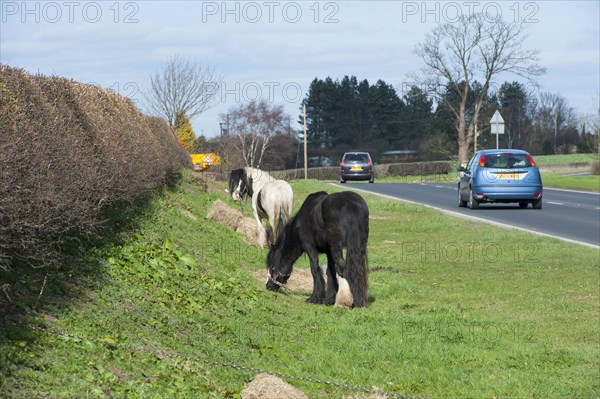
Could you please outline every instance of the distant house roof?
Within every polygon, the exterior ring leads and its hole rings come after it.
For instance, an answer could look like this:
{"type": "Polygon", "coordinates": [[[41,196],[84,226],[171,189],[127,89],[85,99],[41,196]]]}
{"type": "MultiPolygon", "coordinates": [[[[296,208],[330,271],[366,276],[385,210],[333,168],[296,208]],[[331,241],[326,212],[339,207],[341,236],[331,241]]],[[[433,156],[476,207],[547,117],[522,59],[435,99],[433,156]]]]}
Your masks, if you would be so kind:
{"type": "Polygon", "coordinates": [[[391,151],[387,151],[382,153],[382,155],[411,155],[416,154],[419,152],[415,150],[393,150],[391,151]]]}

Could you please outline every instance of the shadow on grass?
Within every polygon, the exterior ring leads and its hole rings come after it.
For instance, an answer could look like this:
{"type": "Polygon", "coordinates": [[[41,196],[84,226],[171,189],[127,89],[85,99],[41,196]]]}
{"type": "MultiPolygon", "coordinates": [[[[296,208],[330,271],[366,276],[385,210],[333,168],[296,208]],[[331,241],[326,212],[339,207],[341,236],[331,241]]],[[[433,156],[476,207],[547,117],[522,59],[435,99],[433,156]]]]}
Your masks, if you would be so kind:
{"type": "Polygon", "coordinates": [[[0,268],[0,393],[4,387],[1,382],[21,367],[31,362],[22,347],[24,343],[37,342],[43,329],[57,316],[88,297],[89,292],[107,282],[103,267],[103,261],[97,256],[104,250],[124,242],[138,229],[140,221],[152,211],[152,203],[155,198],[175,189],[181,179],[180,173],[170,176],[164,188],[144,195],[133,203],[126,202],[116,203],[102,211],[98,219],[103,221],[102,226],[92,235],[74,234],[65,239],[55,251],[55,255],[50,261],[36,262],[14,259],[8,268],[0,268]]]}

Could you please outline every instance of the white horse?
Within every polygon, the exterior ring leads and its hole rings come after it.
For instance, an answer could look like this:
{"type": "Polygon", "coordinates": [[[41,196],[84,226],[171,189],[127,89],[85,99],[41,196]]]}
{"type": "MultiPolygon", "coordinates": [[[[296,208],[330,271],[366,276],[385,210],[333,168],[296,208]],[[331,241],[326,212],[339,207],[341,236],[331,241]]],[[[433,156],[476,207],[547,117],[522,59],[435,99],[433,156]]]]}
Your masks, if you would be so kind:
{"type": "Polygon", "coordinates": [[[229,190],[233,200],[237,201],[241,200],[246,196],[250,196],[252,200],[252,206],[255,219],[257,223],[257,234],[259,246],[264,247],[266,243],[273,244],[280,232],[287,223],[291,216],[293,201],[293,192],[291,187],[285,180],[276,180],[266,172],[255,168],[245,167],[245,168],[233,170],[230,174],[229,181],[229,190]],[[263,219],[267,219],[271,227],[271,236],[269,237],[262,221],[263,219]]]}

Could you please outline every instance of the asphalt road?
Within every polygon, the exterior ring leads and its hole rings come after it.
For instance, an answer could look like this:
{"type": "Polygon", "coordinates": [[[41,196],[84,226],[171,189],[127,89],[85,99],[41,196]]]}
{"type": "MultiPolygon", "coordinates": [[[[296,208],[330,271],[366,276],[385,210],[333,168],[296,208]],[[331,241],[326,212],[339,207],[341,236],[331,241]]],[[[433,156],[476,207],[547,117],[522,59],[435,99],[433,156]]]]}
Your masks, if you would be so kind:
{"type": "Polygon", "coordinates": [[[369,184],[350,183],[336,185],[343,188],[362,190],[412,202],[436,208],[455,216],[471,218],[491,223],[514,227],[534,233],[556,237],[564,240],[577,242],[589,246],[600,248],[600,194],[544,188],[543,195],[543,210],[532,210],[531,205],[526,209],[519,208],[518,204],[482,204],[480,208],[476,210],[458,207],[457,188],[455,183],[422,183],[418,184],[402,183],[379,183],[369,184]]]}

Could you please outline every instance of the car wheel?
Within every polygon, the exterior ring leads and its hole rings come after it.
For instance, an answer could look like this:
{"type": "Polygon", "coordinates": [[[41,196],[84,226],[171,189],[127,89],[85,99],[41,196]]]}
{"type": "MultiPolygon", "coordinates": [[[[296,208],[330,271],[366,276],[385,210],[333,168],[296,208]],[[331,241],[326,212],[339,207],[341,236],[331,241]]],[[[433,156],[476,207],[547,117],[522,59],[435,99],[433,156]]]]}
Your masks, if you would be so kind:
{"type": "Polygon", "coordinates": [[[532,204],[533,209],[542,209],[542,200],[541,198],[537,200],[534,200],[532,204]]]}
{"type": "Polygon", "coordinates": [[[475,199],[471,188],[470,190],[470,199],[469,204],[470,209],[478,209],[479,207],[479,201],[475,199]]]}
{"type": "Polygon", "coordinates": [[[458,190],[458,206],[461,207],[466,207],[468,201],[466,201],[462,200],[461,194],[460,191],[460,187],[458,190]]]}
{"type": "Polygon", "coordinates": [[[528,202],[526,201],[519,201],[519,207],[523,209],[527,208],[528,206],[528,202]]]}

